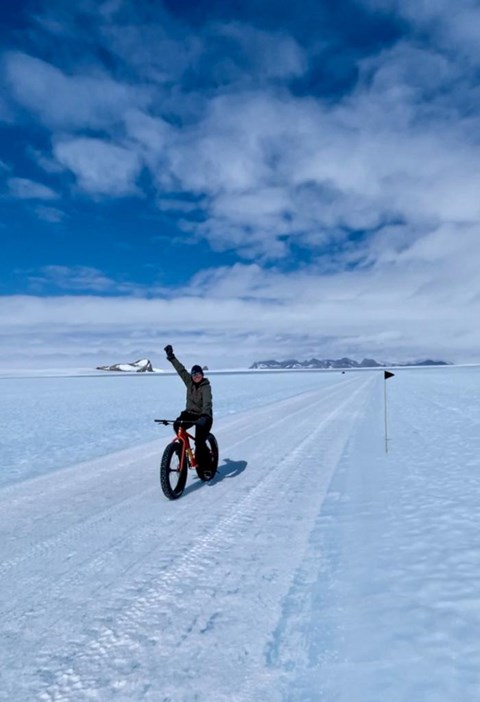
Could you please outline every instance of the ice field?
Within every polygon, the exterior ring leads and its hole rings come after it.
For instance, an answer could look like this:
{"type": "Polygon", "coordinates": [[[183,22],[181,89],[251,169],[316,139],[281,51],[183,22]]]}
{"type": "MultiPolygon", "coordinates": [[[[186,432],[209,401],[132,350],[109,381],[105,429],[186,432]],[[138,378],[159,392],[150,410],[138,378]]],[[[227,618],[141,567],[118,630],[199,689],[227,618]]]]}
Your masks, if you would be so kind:
{"type": "Polygon", "coordinates": [[[400,370],[385,384],[382,371],[211,375],[215,406],[214,430],[220,445],[219,473],[209,485],[190,475],[183,497],[171,503],[163,497],[158,480],[159,459],[172,431],[154,426],[153,417],[174,416],[183,406],[184,388],[176,376],[140,377],[0,378],[0,545],[0,699],[10,702],[114,701],[181,702],[205,701],[328,702],[477,702],[480,696],[480,465],[480,367],[400,370]],[[385,453],[384,389],[387,393],[389,445],[385,453]]]}

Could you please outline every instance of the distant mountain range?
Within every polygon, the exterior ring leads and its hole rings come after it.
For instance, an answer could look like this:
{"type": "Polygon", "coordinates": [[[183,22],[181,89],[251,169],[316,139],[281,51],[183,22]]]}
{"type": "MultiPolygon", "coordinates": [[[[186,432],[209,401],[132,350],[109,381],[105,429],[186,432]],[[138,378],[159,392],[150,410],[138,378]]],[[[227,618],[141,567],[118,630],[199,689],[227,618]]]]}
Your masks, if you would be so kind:
{"type": "Polygon", "coordinates": [[[359,362],[349,358],[333,359],[325,359],[321,360],[313,358],[313,359],[302,361],[292,359],[281,361],[272,360],[260,361],[254,363],[249,367],[252,369],[334,369],[357,368],[391,367],[414,366],[437,366],[450,365],[444,361],[426,360],[407,363],[395,363],[378,362],[374,359],[366,358],[359,362]]]}
{"type": "MultiPolygon", "coordinates": [[[[310,360],[300,361],[292,359],[282,361],[270,360],[256,362],[251,365],[249,369],[334,369],[388,367],[413,366],[437,366],[450,365],[445,361],[426,360],[407,363],[380,363],[373,359],[366,358],[359,362],[348,358],[336,359],[326,359],[320,360],[315,358],[310,360]]],[[[147,373],[163,373],[164,371],[153,367],[151,361],[147,359],[142,359],[129,363],[120,363],[102,366],[95,368],[100,371],[147,373]]],[[[206,365],[203,369],[207,370],[206,365]]]]}

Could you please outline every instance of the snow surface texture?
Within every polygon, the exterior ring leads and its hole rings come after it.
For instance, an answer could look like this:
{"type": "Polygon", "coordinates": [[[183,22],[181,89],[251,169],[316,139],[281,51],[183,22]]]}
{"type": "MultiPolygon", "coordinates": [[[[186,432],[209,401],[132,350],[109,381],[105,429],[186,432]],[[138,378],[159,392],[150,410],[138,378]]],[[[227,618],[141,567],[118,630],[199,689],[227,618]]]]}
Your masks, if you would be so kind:
{"type": "MultiPolygon", "coordinates": [[[[309,375],[302,392],[279,399],[285,378],[270,377],[270,394],[257,376],[242,376],[243,401],[218,413],[214,427],[220,446],[220,472],[211,484],[203,484],[191,474],[183,497],[174,503],[164,499],[158,484],[158,460],[169,433],[154,441],[33,478],[18,480],[0,489],[0,699],[15,702],[137,701],[158,702],[229,701],[428,702],[477,701],[480,697],[480,589],[479,529],[480,369],[441,369],[424,371],[400,371],[387,382],[389,453],[384,452],[384,372],[309,375]]],[[[107,404],[113,413],[120,404],[127,420],[135,421],[135,405],[131,384],[116,378],[123,399],[107,404]]],[[[89,386],[83,386],[88,398],[93,435],[108,426],[99,395],[93,400],[89,386]]],[[[57,402],[61,396],[61,381],[44,378],[57,402]]],[[[40,387],[28,379],[31,403],[40,387]]],[[[25,436],[32,457],[37,440],[25,436]]],[[[79,389],[76,407],[85,413],[79,389]]],[[[47,393],[42,388],[39,415],[47,393]]]]}
{"type": "MultiPolygon", "coordinates": [[[[185,387],[176,374],[161,376],[140,374],[131,375],[111,375],[81,377],[0,378],[0,423],[1,431],[0,486],[103,455],[113,451],[134,446],[159,437],[171,435],[171,428],[160,433],[159,428],[152,423],[154,418],[175,418],[185,406],[185,387]]],[[[311,387],[312,380],[310,375],[286,373],[279,377],[261,373],[245,381],[245,374],[212,376],[215,417],[234,413],[301,392],[311,387]]],[[[322,383],[331,383],[326,375],[322,383]]],[[[330,376],[336,381],[339,375],[330,376]]]]}

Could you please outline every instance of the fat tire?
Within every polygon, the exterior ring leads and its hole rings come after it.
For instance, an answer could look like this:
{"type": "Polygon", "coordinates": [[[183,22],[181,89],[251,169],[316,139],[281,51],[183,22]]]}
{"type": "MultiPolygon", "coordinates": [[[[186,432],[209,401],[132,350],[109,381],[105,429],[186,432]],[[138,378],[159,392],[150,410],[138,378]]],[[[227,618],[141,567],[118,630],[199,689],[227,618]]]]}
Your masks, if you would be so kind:
{"type": "Polygon", "coordinates": [[[171,442],[165,449],[162,458],[160,468],[160,485],[165,496],[170,500],[178,499],[182,494],[186,484],[188,472],[186,457],[184,454],[183,465],[180,466],[182,447],[178,442],[171,442]]]}
{"type": "Polygon", "coordinates": [[[196,471],[198,476],[202,481],[206,482],[210,482],[215,476],[217,471],[219,458],[219,454],[218,445],[215,436],[211,433],[209,433],[206,440],[206,443],[209,449],[211,456],[211,468],[205,472],[201,466],[197,466],[196,471]]]}

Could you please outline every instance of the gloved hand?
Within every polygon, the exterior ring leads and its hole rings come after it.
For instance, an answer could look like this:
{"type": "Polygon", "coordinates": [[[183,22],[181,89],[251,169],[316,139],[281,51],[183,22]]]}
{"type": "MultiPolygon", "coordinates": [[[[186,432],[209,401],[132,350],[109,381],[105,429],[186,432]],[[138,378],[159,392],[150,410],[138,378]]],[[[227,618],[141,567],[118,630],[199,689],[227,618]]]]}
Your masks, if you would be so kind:
{"type": "Polygon", "coordinates": [[[168,345],[164,347],[164,350],[166,354],[167,360],[171,361],[171,360],[175,358],[172,345],[168,345]]]}

